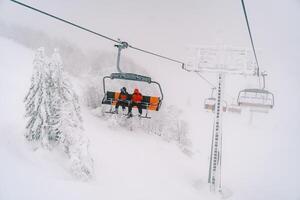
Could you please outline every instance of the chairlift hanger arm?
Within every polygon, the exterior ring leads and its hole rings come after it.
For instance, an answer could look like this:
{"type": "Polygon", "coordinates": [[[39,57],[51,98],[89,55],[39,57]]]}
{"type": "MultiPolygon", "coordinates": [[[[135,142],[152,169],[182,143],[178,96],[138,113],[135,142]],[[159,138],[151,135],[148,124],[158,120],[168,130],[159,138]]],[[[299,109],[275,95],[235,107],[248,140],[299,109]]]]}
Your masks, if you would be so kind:
{"type": "Polygon", "coordinates": [[[154,81],[151,81],[151,83],[157,84],[160,90],[161,96],[161,101],[162,101],[164,97],[161,86],[158,82],[154,81]]]}
{"type": "Polygon", "coordinates": [[[103,86],[104,96],[106,94],[106,90],[105,79],[109,79],[107,78],[111,79],[111,77],[110,76],[107,76],[103,77],[103,86]]]}

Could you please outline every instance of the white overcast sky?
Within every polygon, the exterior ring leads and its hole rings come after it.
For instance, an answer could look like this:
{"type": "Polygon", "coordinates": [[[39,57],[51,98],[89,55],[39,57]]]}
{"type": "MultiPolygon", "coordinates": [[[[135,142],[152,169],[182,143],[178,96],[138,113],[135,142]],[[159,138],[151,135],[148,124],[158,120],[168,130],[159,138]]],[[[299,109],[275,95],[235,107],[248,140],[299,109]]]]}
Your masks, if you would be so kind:
{"type": "MultiPolygon", "coordinates": [[[[22,2],[76,23],[113,38],[125,40],[135,46],[166,55],[176,59],[184,60],[187,45],[193,45],[223,43],[223,44],[250,47],[250,42],[240,0],[188,0],[184,1],[174,0],[93,0],[86,1],[80,0],[54,0],[48,1],[22,0],[22,2]]],[[[281,88],[281,95],[275,100],[283,102],[290,100],[295,103],[300,101],[298,91],[300,67],[300,0],[245,0],[255,44],[260,51],[259,60],[261,67],[269,72],[269,84],[279,93],[275,88],[281,88]]],[[[97,37],[15,4],[8,0],[0,0],[0,21],[10,24],[19,24],[47,32],[51,37],[62,37],[74,42],[84,49],[92,49],[116,52],[112,42],[97,37]]],[[[159,67],[167,67],[171,70],[179,65],[131,50],[126,50],[125,54],[132,58],[135,62],[152,71],[159,72],[159,67]]],[[[294,108],[299,109],[299,105],[294,108]]]]}
{"type": "MultiPolygon", "coordinates": [[[[240,1],[236,0],[221,1],[217,0],[189,0],[185,1],[173,0],[93,0],[86,1],[80,0],[66,0],[62,1],[56,0],[47,1],[23,0],[21,1],[48,12],[92,29],[102,34],[115,38],[120,38],[129,42],[130,44],[164,54],[179,59],[184,59],[185,46],[193,44],[212,44],[219,42],[226,44],[250,47],[250,43],[240,1]]],[[[300,0],[245,0],[256,46],[264,52],[271,50],[274,56],[286,56],[284,62],[296,61],[300,51],[300,22],[300,0]]],[[[8,0],[0,0],[0,20],[10,23],[19,23],[25,26],[33,27],[47,32],[51,35],[64,37],[76,42],[82,46],[113,51],[111,42],[98,38],[39,14],[19,6],[8,0]]],[[[140,54],[138,57],[150,61],[154,58],[140,54]]],[[[262,63],[267,62],[264,58],[260,58],[262,63]]]]}

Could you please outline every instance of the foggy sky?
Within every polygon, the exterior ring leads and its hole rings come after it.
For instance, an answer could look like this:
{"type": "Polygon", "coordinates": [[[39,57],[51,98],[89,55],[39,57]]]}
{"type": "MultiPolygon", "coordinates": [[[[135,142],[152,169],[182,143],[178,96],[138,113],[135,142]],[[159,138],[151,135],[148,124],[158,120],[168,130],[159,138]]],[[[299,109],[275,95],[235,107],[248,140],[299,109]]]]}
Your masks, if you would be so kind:
{"type": "MultiPolygon", "coordinates": [[[[226,44],[250,47],[250,43],[240,1],[236,0],[220,1],[214,0],[210,1],[198,0],[178,1],[166,0],[162,1],[158,0],[147,1],[143,0],[136,0],[124,1],[120,0],[60,1],[56,0],[48,1],[24,1],[23,2],[68,20],[72,21],[115,39],[119,38],[126,41],[135,46],[163,54],[178,59],[184,60],[185,48],[189,45],[213,44],[217,42],[226,44]]],[[[300,4],[298,0],[275,1],[267,0],[263,1],[253,0],[245,1],[256,47],[271,58],[260,56],[258,61],[267,65],[274,59],[281,57],[280,61],[287,63],[293,72],[300,72],[295,66],[299,64],[297,57],[300,51],[300,30],[299,26],[300,12],[300,4]]],[[[51,36],[63,37],[78,44],[83,48],[91,48],[114,52],[113,43],[104,39],[97,37],[22,7],[7,0],[1,0],[0,5],[0,20],[9,23],[19,24],[47,32],[51,36]]],[[[169,63],[151,56],[129,50],[125,53],[142,64],[149,67],[162,65],[174,66],[174,63],[169,63]]]]}
{"type": "MultiPolygon", "coordinates": [[[[115,39],[119,38],[126,41],[135,46],[159,53],[177,59],[184,60],[187,45],[213,44],[220,43],[231,45],[244,46],[250,49],[250,42],[240,0],[229,0],[225,1],[213,0],[208,1],[200,0],[177,1],[171,0],[154,0],[150,1],[142,0],[92,0],[88,1],[78,0],[73,1],[69,0],[61,1],[57,0],[45,1],[24,0],[23,2],[65,19],[79,24],[115,39]]],[[[267,84],[275,94],[277,104],[286,105],[286,100],[291,104],[295,104],[292,115],[296,115],[299,110],[300,95],[296,92],[299,81],[298,77],[300,63],[299,59],[300,53],[300,0],[287,0],[283,1],[277,0],[246,0],[245,2],[255,44],[260,53],[258,57],[261,68],[269,72],[267,84]]],[[[53,37],[61,37],[77,44],[83,51],[91,49],[116,53],[113,42],[95,36],[15,4],[8,0],[1,0],[0,5],[0,21],[9,24],[19,24],[43,31],[53,37]]],[[[158,73],[160,68],[164,67],[170,70],[180,70],[180,65],[129,49],[123,52],[128,57],[154,75],[158,73]]]]}

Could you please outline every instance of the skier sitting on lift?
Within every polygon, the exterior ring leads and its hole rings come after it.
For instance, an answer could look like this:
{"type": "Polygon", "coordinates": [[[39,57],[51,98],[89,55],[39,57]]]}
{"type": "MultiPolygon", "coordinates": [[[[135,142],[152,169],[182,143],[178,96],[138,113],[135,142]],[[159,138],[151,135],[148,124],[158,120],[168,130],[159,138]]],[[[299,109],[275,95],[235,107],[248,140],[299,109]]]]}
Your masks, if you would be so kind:
{"type": "Polygon", "coordinates": [[[122,87],[116,104],[114,113],[118,113],[118,108],[121,104],[122,108],[123,112],[124,111],[126,106],[127,104],[128,106],[128,99],[129,95],[128,92],[127,92],[125,87],[122,87]]]}
{"type": "Polygon", "coordinates": [[[141,104],[143,97],[142,95],[137,88],[135,88],[131,98],[131,103],[129,104],[128,111],[128,117],[132,117],[132,108],[133,106],[137,106],[138,107],[139,115],[140,117],[142,114],[142,104],[141,104]]]}

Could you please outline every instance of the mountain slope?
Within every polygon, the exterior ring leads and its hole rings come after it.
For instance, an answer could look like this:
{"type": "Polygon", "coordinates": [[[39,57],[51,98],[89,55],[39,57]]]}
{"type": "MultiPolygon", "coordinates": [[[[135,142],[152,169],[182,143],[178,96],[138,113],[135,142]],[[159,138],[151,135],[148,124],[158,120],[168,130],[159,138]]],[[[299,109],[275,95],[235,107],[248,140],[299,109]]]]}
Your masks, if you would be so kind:
{"type": "MultiPolygon", "coordinates": [[[[141,131],[128,131],[116,126],[112,128],[111,124],[96,117],[87,109],[83,108],[83,115],[85,131],[91,141],[90,150],[95,162],[95,179],[89,182],[81,182],[73,178],[68,171],[68,159],[60,152],[55,150],[51,152],[43,150],[33,151],[25,141],[23,136],[25,124],[23,116],[24,112],[23,98],[29,86],[32,68],[33,52],[7,39],[0,38],[0,53],[2,57],[0,64],[1,122],[0,126],[1,134],[0,146],[1,168],[0,199],[102,199],[200,199],[214,199],[218,196],[210,195],[206,181],[207,176],[213,117],[212,113],[206,113],[202,108],[202,100],[208,92],[207,88],[197,76],[174,69],[171,76],[166,77],[168,70],[154,77],[163,85],[166,96],[166,100],[163,106],[174,104],[183,110],[181,117],[188,122],[190,135],[193,144],[192,151],[192,156],[187,156],[172,142],[163,141],[159,136],[148,135],[141,131]],[[177,98],[178,93],[182,94],[177,98]]],[[[299,197],[297,180],[300,178],[298,170],[300,166],[297,157],[299,140],[297,125],[292,115],[290,121],[292,125],[286,124],[282,116],[289,117],[289,111],[284,108],[284,89],[274,84],[279,100],[273,111],[267,115],[259,113],[252,116],[249,112],[243,111],[241,116],[224,113],[223,134],[223,183],[227,194],[234,193],[229,199],[295,199],[299,197]]],[[[231,82],[228,78],[226,85],[230,94],[234,91],[232,86],[239,85],[242,79],[231,82]]]]}
{"type": "MultiPolygon", "coordinates": [[[[83,109],[83,114],[85,131],[91,142],[90,149],[95,162],[96,178],[90,182],[81,182],[74,179],[68,172],[68,159],[62,153],[57,150],[50,151],[40,150],[33,151],[26,142],[23,135],[25,126],[24,119],[24,106],[22,101],[29,85],[29,78],[31,77],[33,52],[16,44],[12,41],[1,38],[0,45],[8,48],[2,48],[0,53],[4,55],[1,64],[1,94],[5,98],[1,98],[1,109],[4,114],[1,118],[1,151],[2,164],[0,172],[2,179],[0,186],[0,199],[70,199],[97,199],[101,198],[110,199],[198,199],[199,193],[194,185],[203,185],[200,175],[194,160],[182,153],[175,144],[162,141],[160,137],[148,135],[142,132],[125,131],[119,128],[115,130],[110,128],[107,123],[92,115],[87,109],[83,109]]],[[[202,195],[209,195],[205,189],[202,195]]]]}

